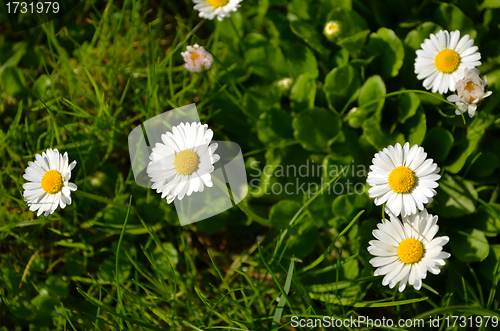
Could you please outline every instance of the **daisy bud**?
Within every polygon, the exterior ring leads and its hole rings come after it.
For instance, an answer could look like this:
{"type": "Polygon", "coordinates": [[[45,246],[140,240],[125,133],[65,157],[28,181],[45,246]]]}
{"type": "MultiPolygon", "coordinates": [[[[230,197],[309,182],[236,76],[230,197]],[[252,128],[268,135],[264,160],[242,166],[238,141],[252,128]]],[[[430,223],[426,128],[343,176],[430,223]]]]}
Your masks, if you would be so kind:
{"type": "Polygon", "coordinates": [[[209,69],[212,65],[214,60],[212,55],[201,46],[195,44],[192,46],[187,46],[187,51],[180,54],[183,56],[185,62],[184,66],[188,71],[200,73],[204,71],[209,69]]]}
{"type": "Polygon", "coordinates": [[[457,81],[455,89],[456,87],[457,94],[454,94],[447,97],[447,100],[455,103],[458,108],[455,112],[457,116],[467,111],[471,119],[475,114],[477,108],[477,104],[487,97],[491,95],[491,91],[484,92],[487,84],[487,79],[485,75],[483,81],[479,76],[479,70],[466,68],[464,72],[466,76],[461,80],[457,81]]]}
{"type": "Polygon", "coordinates": [[[293,79],[291,78],[285,78],[281,80],[280,79],[277,84],[280,91],[285,92],[289,91],[291,87],[293,84],[293,79]]]}
{"type": "Polygon", "coordinates": [[[338,35],[340,33],[340,29],[341,27],[340,22],[336,21],[329,21],[325,26],[323,32],[326,37],[330,40],[334,40],[338,35]]]}

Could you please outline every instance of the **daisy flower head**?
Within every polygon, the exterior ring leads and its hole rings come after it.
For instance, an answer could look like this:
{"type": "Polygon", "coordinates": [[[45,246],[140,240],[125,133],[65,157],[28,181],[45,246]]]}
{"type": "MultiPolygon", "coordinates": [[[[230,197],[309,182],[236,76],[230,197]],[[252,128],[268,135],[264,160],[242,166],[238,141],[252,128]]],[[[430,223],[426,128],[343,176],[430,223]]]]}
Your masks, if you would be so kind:
{"type": "Polygon", "coordinates": [[[367,182],[371,187],[368,192],[370,197],[375,199],[375,205],[380,205],[386,203],[386,212],[393,213],[396,217],[400,215],[405,216],[417,213],[417,210],[424,210],[424,204],[431,202],[433,197],[436,193],[435,189],[438,185],[437,181],[441,178],[439,174],[440,169],[432,159],[426,159],[427,155],[422,147],[414,145],[410,148],[408,141],[403,147],[398,143],[394,146],[390,146],[375,154],[367,178],[367,182]]]}
{"type": "Polygon", "coordinates": [[[48,149],[41,154],[35,154],[35,162],[30,161],[23,177],[30,182],[23,184],[24,193],[23,197],[31,211],[38,211],[37,216],[40,216],[43,212],[45,216],[53,213],[58,207],[64,208],[72,203],[70,195],[72,191],[77,191],[77,186],[69,181],[71,177],[71,170],[76,166],[76,161],[69,163],[67,151],[62,156],[57,149],[48,149]]]}
{"type": "Polygon", "coordinates": [[[405,289],[407,284],[412,286],[417,290],[421,290],[422,280],[426,278],[428,271],[435,275],[440,273],[440,267],[446,265],[444,260],[452,256],[448,253],[441,250],[449,241],[449,237],[443,236],[434,238],[439,229],[437,224],[438,216],[430,215],[425,209],[421,213],[412,215],[408,217],[404,217],[402,222],[396,217],[391,215],[389,220],[385,219],[377,225],[377,229],[372,232],[376,240],[370,240],[368,249],[369,253],[376,256],[369,261],[372,266],[377,268],[374,272],[374,276],[385,275],[382,281],[382,285],[392,288],[399,282],[398,290],[401,292],[405,289]]]}
{"type": "Polygon", "coordinates": [[[441,29],[436,35],[431,34],[429,39],[425,39],[421,45],[422,49],[416,51],[415,70],[418,79],[423,80],[423,86],[428,90],[432,88],[433,93],[438,92],[442,94],[448,92],[448,90],[455,91],[456,82],[464,77],[464,72],[465,68],[473,68],[480,65],[481,56],[477,46],[473,46],[474,41],[468,35],[464,35],[460,40],[460,33],[458,30],[450,33],[441,29]]]}
{"type": "Polygon", "coordinates": [[[224,17],[230,17],[230,13],[236,11],[240,7],[240,3],[244,0],[192,0],[195,4],[194,9],[199,11],[199,17],[204,18],[211,20],[216,16],[219,21],[222,21],[224,17]]]}
{"type": "Polygon", "coordinates": [[[456,83],[456,88],[457,94],[454,94],[447,97],[447,101],[453,102],[457,105],[458,109],[455,110],[457,116],[467,111],[471,119],[475,114],[478,103],[493,93],[490,91],[485,91],[487,80],[485,75],[483,81],[479,76],[479,70],[465,68],[465,77],[456,83]]]}
{"type": "Polygon", "coordinates": [[[200,73],[206,70],[210,69],[214,61],[213,57],[203,46],[199,46],[197,43],[192,46],[187,46],[187,52],[180,52],[185,62],[184,66],[188,71],[193,72],[200,73]]]}
{"type": "Polygon", "coordinates": [[[204,186],[212,187],[211,173],[215,170],[213,164],[219,160],[220,156],[214,153],[218,147],[217,143],[210,144],[213,136],[213,131],[209,129],[207,123],[203,125],[198,122],[191,123],[181,123],[177,126],[173,126],[172,132],[168,131],[160,136],[163,143],[156,143],[150,155],[150,161],[147,167],[146,171],[152,182],[152,189],[156,189],[157,193],[161,193],[162,199],[166,198],[169,204],[177,197],[180,201],[186,196],[190,196],[194,192],[203,192],[204,186]]]}
{"type": "Polygon", "coordinates": [[[341,29],[341,23],[338,21],[329,21],[325,26],[323,32],[326,37],[330,40],[334,40],[339,34],[341,29]]]}

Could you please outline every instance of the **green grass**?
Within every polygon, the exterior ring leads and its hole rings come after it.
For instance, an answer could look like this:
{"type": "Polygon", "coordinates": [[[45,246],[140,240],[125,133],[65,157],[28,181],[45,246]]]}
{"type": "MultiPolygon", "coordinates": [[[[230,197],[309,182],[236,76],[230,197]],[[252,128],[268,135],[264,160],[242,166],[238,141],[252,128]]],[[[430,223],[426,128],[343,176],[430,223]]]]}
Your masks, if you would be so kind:
{"type": "MultiPolygon", "coordinates": [[[[374,5],[359,1],[345,1],[343,6],[362,15],[371,34],[357,51],[327,40],[321,34],[328,12],[342,1],[244,1],[238,12],[221,22],[199,19],[191,1],[108,1],[86,0],[72,13],[32,29],[14,33],[1,26],[0,45],[0,202],[0,330],[311,330],[290,325],[292,316],[347,319],[360,316],[397,319],[443,318],[454,316],[500,316],[497,286],[500,278],[498,234],[500,230],[498,191],[498,142],[499,34],[493,18],[500,11],[486,1],[483,8],[460,0],[449,6],[439,2],[407,2],[396,25],[395,11],[378,1],[374,5]],[[428,209],[439,216],[440,234],[452,238],[444,250],[453,254],[439,276],[429,274],[420,292],[408,287],[403,293],[381,285],[381,277],[374,277],[366,248],[383,209],[374,206],[366,192],[359,196],[327,193],[330,184],[345,183],[346,176],[324,174],[299,180],[325,184],[323,190],[289,195],[271,193],[265,184],[294,182],[295,178],[255,177],[251,161],[259,161],[261,171],[264,166],[315,164],[337,165],[342,169],[353,164],[369,166],[374,152],[401,139],[423,145],[443,170],[437,199],[428,209]],[[160,113],[195,102],[202,122],[213,128],[216,140],[234,141],[241,146],[250,179],[259,178],[261,192],[250,186],[250,194],[240,205],[210,219],[180,227],[175,209],[153,191],[136,185],[131,168],[127,136],[139,124],[160,113]],[[412,72],[415,44],[436,25],[473,34],[482,53],[481,75],[487,74],[493,94],[473,118],[454,116],[454,108],[439,96],[426,94],[412,72]],[[56,148],[78,161],[71,178],[78,187],[71,205],[46,217],[30,212],[22,198],[23,173],[30,160],[48,148],[56,148]],[[205,46],[216,57],[212,69],[204,74],[191,74],[182,67],[181,51],[195,42],[205,46]],[[383,26],[395,30],[396,42],[405,51],[399,69],[384,60],[385,51],[369,45],[383,26]],[[276,82],[290,76],[296,83],[291,91],[280,91],[276,82]],[[350,66],[342,82],[332,70],[350,66]],[[442,142],[446,131],[453,137],[449,146],[442,142]],[[453,20],[438,13],[453,11],[453,20]],[[430,18],[426,13],[436,10],[438,14],[430,18]]],[[[366,179],[347,175],[355,184],[366,179]]],[[[1,22],[8,22],[3,12],[1,22]]]]}

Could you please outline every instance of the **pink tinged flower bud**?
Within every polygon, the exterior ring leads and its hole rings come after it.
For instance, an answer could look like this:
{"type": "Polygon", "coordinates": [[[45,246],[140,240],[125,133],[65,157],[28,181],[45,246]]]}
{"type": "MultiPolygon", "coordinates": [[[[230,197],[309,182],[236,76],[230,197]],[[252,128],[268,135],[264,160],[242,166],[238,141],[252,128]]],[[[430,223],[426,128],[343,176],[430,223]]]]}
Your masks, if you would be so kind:
{"type": "Polygon", "coordinates": [[[206,70],[210,69],[214,61],[213,56],[201,46],[195,44],[192,46],[187,46],[187,51],[181,53],[185,62],[184,66],[188,71],[200,73],[206,70]]]}
{"type": "Polygon", "coordinates": [[[479,70],[466,68],[464,72],[465,76],[462,80],[457,81],[455,88],[457,93],[447,97],[447,100],[455,103],[458,108],[455,112],[459,115],[468,111],[469,116],[472,118],[475,114],[477,108],[477,104],[487,97],[491,95],[492,91],[485,91],[487,80],[485,75],[483,81],[479,76],[479,70]]]}

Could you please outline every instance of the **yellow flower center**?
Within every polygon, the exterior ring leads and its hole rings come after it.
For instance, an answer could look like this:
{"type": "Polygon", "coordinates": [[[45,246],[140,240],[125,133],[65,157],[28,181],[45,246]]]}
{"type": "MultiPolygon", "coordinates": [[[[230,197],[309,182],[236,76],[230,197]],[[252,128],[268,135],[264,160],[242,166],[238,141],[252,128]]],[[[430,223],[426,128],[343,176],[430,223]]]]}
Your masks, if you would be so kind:
{"type": "Polygon", "coordinates": [[[42,178],[41,182],[41,186],[44,191],[50,194],[54,194],[62,190],[62,189],[64,185],[63,180],[61,175],[58,171],[54,170],[51,170],[46,172],[42,178]]]}
{"type": "Polygon", "coordinates": [[[389,175],[388,181],[391,188],[394,192],[399,193],[406,193],[410,192],[413,188],[415,184],[415,176],[412,170],[404,166],[401,166],[394,169],[389,175]]]}
{"type": "MultiPolygon", "coordinates": [[[[464,90],[469,90],[467,91],[471,92],[475,90],[475,83],[474,85],[472,81],[469,81],[464,88],[464,90]]],[[[470,98],[468,102],[468,103],[472,103],[476,98],[475,98],[471,95],[470,94],[470,98]]]]}
{"type": "Polygon", "coordinates": [[[415,239],[409,238],[400,242],[398,247],[397,254],[401,261],[407,264],[416,262],[420,261],[424,253],[424,248],[421,242],[415,239]]]}
{"type": "Polygon", "coordinates": [[[216,9],[216,8],[226,6],[224,5],[228,4],[229,0],[207,0],[208,4],[209,4],[216,9]]]}
{"type": "Polygon", "coordinates": [[[454,72],[458,68],[460,61],[460,57],[458,53],[453,50],[449,49],[445,49],[440,51],[435,58],[435,65],[438,70],[444,73],[448,74],[454,72]]]}
{"type": "Polygon", "coordinates": [[[193,62],[193,64],[195,64],[195,60],[200,57],[202,56],[200,55],[195,52],[194,51],[191,55],[191,59],[193,62]]]}
{"type": "Polygon", "coordinates": [[[182,175],[189,175],[193,173],[198,167],[200,160],[198,154],[191,150],[185,150],[178,153],[175,157],[174,161],[174,165],[178,173],[182,175]]]}
{"type": "Polygon", "coordinates": [[[339,24],[335,22],[329,22],[326,27],[327,33],[332,34],[334,34],[338,32],[339,30],[339,24]]]}

